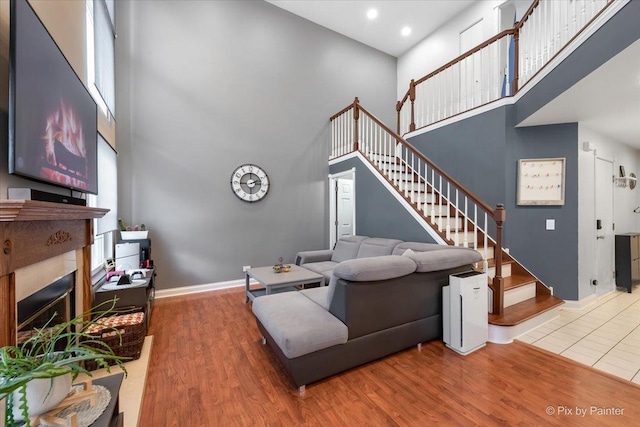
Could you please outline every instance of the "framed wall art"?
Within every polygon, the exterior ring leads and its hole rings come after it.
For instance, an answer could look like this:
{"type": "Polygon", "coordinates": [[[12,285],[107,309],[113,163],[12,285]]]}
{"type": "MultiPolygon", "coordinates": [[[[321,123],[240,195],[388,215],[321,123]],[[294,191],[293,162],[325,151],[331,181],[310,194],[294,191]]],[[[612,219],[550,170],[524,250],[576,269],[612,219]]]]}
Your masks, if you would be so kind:
{"type": "Polygon", "coordinates": [[[517,201],[517,205],[564,205],[565,185],[565,170],[566,158],[549,158],[547,159],[520,159],[518,164],[517,201]]]}

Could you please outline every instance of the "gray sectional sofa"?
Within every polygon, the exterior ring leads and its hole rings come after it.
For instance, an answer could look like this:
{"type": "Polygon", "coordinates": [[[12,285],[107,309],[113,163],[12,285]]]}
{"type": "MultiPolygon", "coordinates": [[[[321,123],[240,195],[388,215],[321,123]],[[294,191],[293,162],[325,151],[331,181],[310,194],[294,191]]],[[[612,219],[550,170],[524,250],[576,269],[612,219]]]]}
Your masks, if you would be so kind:
{"type": "Polygon", "coordinates": [[[480,254],[474,250],[439,245],[360,236],[351,236],[340,239],[333,250],[299,252],[296,258],[297,264],[322,274],[329,279],[329,286],[263,296],[255,299],[252,307],[259,330],[297,386],[303,391],[305,385],[429,340],[440,337],[442,333],[442,287],[448,283],[449,275],[472,269],[472,264],[481,260],[480,254]]]}

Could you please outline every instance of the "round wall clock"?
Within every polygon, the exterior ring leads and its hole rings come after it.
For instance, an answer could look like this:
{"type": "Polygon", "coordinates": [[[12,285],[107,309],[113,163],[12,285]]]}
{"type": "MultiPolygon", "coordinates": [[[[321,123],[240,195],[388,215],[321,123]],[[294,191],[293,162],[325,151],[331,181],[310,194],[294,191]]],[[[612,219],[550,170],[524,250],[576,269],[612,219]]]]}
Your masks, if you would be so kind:
{"type": "Polygon", "coordinates": [[[238,167],[231,175],[231,188],[235,195],[242,200],[248,202],[254,202],[262,200],[268,192],[270,184],[269,179],[265,171],[257,165],[251,164],[245,164],[238,167]]]}

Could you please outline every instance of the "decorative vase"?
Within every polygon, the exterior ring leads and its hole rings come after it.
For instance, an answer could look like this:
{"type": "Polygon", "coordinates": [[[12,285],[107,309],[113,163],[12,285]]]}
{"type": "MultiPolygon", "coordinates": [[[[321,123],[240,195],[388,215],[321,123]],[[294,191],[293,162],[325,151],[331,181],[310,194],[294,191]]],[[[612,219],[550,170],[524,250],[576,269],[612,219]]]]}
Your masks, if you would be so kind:
{"type": "MultiPolygon", "coordinates": [[[[72,386],[72,374],[68,373],[54,378],[38,379],[34,379],[28,382],[26,386],[26,393],[29,417],[45,413],[54,408],[67,397],[71,390],[72,386]]],[[[12,393],[13,397],[13,416],[16,421],[23,420],[23,415],[20,406],[21,391],[17,390],[12,393]]]]}

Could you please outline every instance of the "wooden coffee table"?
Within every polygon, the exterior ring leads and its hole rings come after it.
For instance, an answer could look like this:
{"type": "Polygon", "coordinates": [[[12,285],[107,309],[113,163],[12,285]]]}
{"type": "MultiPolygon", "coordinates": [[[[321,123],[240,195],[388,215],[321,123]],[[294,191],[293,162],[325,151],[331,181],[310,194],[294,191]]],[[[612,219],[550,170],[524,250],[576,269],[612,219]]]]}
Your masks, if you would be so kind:
{"type": "Polygon", "coordinates": [[[245,284],[246,282],[245,302],[252,300],[259,296],[266,295],[276,292],[281,292],[295,290],[299,289],[295,286],[311,283],[319,283],[321,287],[325,285],[325,279],[323,275],[311,271],[296,265],[291,265],[290,271],[277,273],[274,271],[272,266],[252,268],[245,272],[245,284]],[[264,287],[257,289],[250,289],[249,285],[251,277],[264,287]]]}

